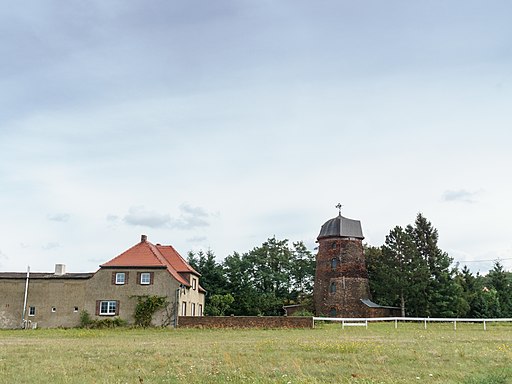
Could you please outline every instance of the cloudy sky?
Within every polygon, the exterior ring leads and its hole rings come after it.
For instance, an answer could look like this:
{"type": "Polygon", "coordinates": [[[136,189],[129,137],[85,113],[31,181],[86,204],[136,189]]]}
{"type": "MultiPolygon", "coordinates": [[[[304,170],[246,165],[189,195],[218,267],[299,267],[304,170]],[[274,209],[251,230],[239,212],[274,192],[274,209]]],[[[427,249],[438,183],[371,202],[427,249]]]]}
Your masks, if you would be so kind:
{"type": "Polygon", "coordinates": [[[321,225],[338,214],[335,205],[342,202],[344,217],[361,220],[367,243],[380,246],[393,226],[410,224],[421,211],[439,231],[441,247],[455,259],[485,273],[498,257],[509,271],[512,267],[512,176],[512,44],[511,3],[507,1],[383,1],[307,0],[69,1],[6,1],[0,12],[0,270],[7,271],[52,271],[55,263],[64,263],[71,272],[91,271],[139,241],[142,233],[153,243],[172,244],[184,256],[189,250],[212,249],[220,260],[234,251],[246,252],[271,237],[303,240],[312,250],[321,225]]]}

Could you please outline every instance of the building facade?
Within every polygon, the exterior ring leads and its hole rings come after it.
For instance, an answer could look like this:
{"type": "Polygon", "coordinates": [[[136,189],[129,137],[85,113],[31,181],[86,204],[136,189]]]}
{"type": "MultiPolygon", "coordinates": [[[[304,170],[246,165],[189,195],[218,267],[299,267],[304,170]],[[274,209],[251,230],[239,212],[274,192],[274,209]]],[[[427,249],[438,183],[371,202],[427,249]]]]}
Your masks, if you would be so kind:
{"type": "Polygon", "coordinates": [[[140,242],[111,260],[101,265],[98,271],[91,273],[66,273],[64,264],[57,264],[54,273],[0,273],[0,328],[41,327],[47,328],[58,327],[77,327],[80,323],[80,315],[84,310],[94,319],[118,317],[133,324],[137,296],[159,296],[167,298],[168,306],[156,313],[152,320],[154,325],[174,325],[178,316],[202,316],[204,307],[205,292],[199,283],[200,274],[191,267],[172,246],[168,246],[150,243],[143,234],[140,242]]]}
{"type": "Polygon", "coordinates": [[[368,275],[362,242],[364,238],[360,221],[346,218],[340,214],[336,217],[329,220],[322,225],[317,241],[319,245],[316,257],[316,266],[314,288],[314,305],[317,316],[352,318],[378,317],[397,316],[397,308],[381,306],[372,302],[370,292],[368,275]]]}

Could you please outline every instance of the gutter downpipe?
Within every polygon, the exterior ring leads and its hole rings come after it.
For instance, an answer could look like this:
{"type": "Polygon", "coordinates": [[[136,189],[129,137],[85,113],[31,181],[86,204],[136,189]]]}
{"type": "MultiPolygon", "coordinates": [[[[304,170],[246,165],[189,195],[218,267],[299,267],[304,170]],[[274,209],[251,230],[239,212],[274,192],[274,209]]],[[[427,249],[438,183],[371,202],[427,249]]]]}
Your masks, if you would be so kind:
{"type": "Polygon", "coordinates": [[[176,294],[175,303],[176,301],[175,308],[175,315],[174,324],[174,328],[177,328],[178,326],[178,320],[179,302],[179,298],[181,289],[181,285],[180,283],[180,287],[176,289],[176,294]]]}
{"type": "Polygon", "coordinates": [[[24,299],[22,315],[22,327],[26,329],[25,318],[26,314],[26,310],[28,293],[29,282],[30,270],[30,266],[27,266],[26,284],[25,285],[24,299]]]}

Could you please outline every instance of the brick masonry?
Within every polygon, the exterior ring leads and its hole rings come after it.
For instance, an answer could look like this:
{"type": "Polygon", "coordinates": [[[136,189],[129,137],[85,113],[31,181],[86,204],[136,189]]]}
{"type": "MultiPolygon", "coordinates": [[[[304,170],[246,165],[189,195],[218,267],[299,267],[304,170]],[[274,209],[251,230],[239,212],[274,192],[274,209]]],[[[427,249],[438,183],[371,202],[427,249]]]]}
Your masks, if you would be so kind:
{"type": "Polygon", "coordinates": [[[370,298],[369,284],[363,247],[361,239],[335,237],[319,239],[319,248],[316,258],[316,264],[314,296],[315,309],[317,316],[350,317],[367,317],[369,313],[368,308],[360,300],[370,298]]]}
{"type": "Polygon", "coordinates": [[[178,319],[178,327],[191,328],[313,328],[313,317],[304,317],[268,316],[205,316],[201,317],[181,316],[178,319]]]}

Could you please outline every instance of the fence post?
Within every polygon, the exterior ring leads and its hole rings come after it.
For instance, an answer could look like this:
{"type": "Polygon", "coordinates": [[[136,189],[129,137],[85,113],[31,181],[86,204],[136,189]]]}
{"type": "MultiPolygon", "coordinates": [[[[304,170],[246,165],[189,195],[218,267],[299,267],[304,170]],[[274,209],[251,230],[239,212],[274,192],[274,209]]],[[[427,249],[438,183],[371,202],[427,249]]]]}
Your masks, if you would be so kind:
{"type": "Polygon", "coordinates": [[[484,331],[486,331],[486,322],[487,321],[483,320],[484,331]]]}
{"type": "Polygon", "coordinates": [[[458,329],[457,328],[456,323],[457,323],[455,319],[454,322],[454,330],[458,329]]]}
{"type": "Polygon", "coordinates": [[[427,320],[425,317],[424,322],[424,329],[427,329],[427,320]]]}
{"type": "Polygon", "coordinates": [[[397,320],[395,317],[395,329],[397,329],[397,320]]]}

